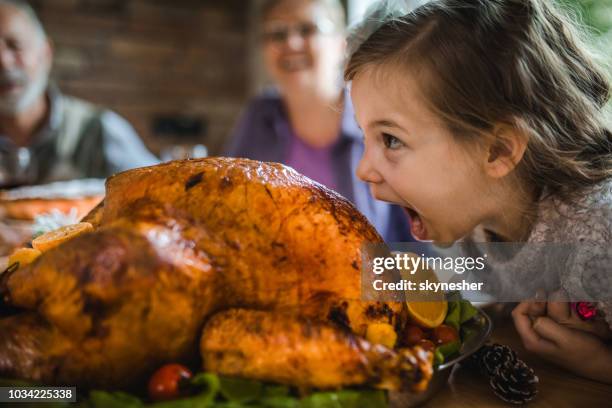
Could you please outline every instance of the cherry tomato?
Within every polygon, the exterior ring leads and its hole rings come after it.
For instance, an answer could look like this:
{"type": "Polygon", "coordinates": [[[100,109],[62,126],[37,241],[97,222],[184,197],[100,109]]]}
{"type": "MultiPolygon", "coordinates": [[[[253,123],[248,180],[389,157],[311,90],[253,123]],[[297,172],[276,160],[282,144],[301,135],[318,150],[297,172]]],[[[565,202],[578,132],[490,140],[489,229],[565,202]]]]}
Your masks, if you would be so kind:
{"type": "Polygon", "coordinates": [[[175,399],[181,397],[181,393],[183,386],[193,375],[189,369],[182,365],[178,364],[167,364],[157,370],[150,379],[148,386],[149,395],[152,400],[159,401],[175,399]]]}
{"type": "Polygon", "coordinates": [[[432,339],[435,344],[438,345],[446,344],[459,339],[458,333],[456,329],[448,325],[443,324],[433,329],[432,339]]]}
{"type": "Polygon", "coordinates": [[[419,326],[411,325],[406,327],[403,334],[404,342],[408,345],[414,345],[418,343],[425,337],[423,331],[419,326]]]}
{"type": "Polygon", "coordinates": [[[425,350],[425,351],[429,351],[433,352],[435,348],[435,347],[434,343],[430,340],[426,339],[423,339],[416,344],[425,350]]]}

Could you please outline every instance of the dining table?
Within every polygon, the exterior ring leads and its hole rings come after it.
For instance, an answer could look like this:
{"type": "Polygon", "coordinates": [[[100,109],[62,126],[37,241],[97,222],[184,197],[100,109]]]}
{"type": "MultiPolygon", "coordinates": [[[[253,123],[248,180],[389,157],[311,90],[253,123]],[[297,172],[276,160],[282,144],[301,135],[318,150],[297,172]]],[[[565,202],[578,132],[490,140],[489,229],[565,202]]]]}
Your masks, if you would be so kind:
{"type": "MultiPolygon", "coordinates": [[[[538,392],[535,398],[525,406],[529,407],[564,408],[566,407],[595,408],[612,407],[612,384],[607,384],[581,377],[534,354],[529,352],[525,349],[508,313],[500,313],[496,311],[485,310],[493,319],[493,328],[490,341],[508,346],[517,352],[518,357],[534,370],[539,380],[538,387],[538,392]]],[[[449,378],[447,385],[423,406],[429,408],[443,408],[447,407],[460,408],[484,407],[491,408],[512,406],[497,397],[486,379],[479,372],[464,365],[455,367],[449,378]]]]}

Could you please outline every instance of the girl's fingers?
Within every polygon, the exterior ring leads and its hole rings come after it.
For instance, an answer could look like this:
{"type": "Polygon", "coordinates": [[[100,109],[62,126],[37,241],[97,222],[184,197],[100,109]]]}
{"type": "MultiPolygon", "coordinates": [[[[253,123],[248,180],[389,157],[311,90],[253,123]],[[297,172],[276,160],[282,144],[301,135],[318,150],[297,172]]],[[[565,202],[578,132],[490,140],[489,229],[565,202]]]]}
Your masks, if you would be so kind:
{"type": "Polygon", "coordinates": [[[531,308],[531,303],[533,302],[521,302],[513,309],[512,314],[513,318],[517,315],[529,315],[529,312],[531,308]]]}
{"type": "Polygon", "coordinates": [[[527,310],[527,314],[533,318],[546,315],[546,309],[547,305],[546,303],[547,297],[546,292],[540,289],[541,290],[537,290],[533,301],[529,301],[523,302],[528,305],[527,310]]]}
{"type": "Polygon", "coordinates": [[[569,299],[564,291],[561,291],[553,293],[546,307],[546,315],[558,323],[568,328],[580,330],[594,334],[605,340],[612,338],[612,332],[610,332],[608,324],[602,320],[586,321],[582,320],[572,308],[569,302],[569,299]]]}
{"type": "Polygon", "coordinates": [[[532,320],[529,314],[529,311],[532,306],[529,301],[521,303],[513,310],[512,315],[516,329],[526,349],[532,352],[548,354],[552,354],[556,352],[557,348],[556,344],[540,336],[534,329],[532,325],[532,320]]]}
{"type": "Polygon", "coordinates": [[[562,348],[565,344],[566,340],[571,337],[572,333],[571,329],[564,326],[547,317],[540,317],[535,320],[532,326],[534,331],[541,337],[557,344],[562,348]]]}
{"type": "Polygon", "coordinates": [[[535,301],[537,302],[525,302],[525,303],[529,304],[527,313],[533,318],[546,315],[547,311],[547,306],[546,302],[539,302],[535,301]]]}
{"type": "Polygon", "coordinates": [[[547,305],[547,315],[552,319],[561,324],[568,324],[572,323],[573,318],[570,305],[569,300],[567,296],[564,291],[560,291],[552,294],[547,305]]]}

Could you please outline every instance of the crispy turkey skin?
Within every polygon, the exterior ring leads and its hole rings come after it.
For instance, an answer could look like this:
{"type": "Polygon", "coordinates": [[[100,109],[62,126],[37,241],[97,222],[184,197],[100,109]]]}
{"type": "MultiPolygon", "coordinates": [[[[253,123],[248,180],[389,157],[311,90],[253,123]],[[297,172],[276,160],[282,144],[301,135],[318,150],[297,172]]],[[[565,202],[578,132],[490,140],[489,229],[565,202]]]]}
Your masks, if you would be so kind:
{"type": "Polygon", "coordinates": [[[422,387],[431,375],[431,355],[420,351],[396,351],[368,344],[362,337],[370,322],[387,322],[399,328],[404,323],[402,303],[370,303],[360,301],[362,245],[367,242],[381,242],[381,238],[363,216],[344,198],[284,166],[241,159],[212,158],[174,162],[128,171],[109,178],[105,200],[86,219],[96,226],[94,231],[75,238],[47,252],[31,265],[0,276],[1,309],[13,311],[0,320],[0,374],[54,384],[72,384],[87,387],[123,388],[141,385],[152,372],[163,363],[201,361],[204,368],[215,372],[283,382],[306,387],[332,388],[365,384],[390,389],[422,387]],[[282,339],[290,345],[271,354],[265,346],[282,339]],[[277,372],[290,357],[291,368],[284,377],[277,372]],[[262,329],[258,337],[253,335],[254,320],[262,329]],[[238,349],[242,360],[231,361],[238,349]],[[350,364],[352,372],[343,369],[350,364]]]}

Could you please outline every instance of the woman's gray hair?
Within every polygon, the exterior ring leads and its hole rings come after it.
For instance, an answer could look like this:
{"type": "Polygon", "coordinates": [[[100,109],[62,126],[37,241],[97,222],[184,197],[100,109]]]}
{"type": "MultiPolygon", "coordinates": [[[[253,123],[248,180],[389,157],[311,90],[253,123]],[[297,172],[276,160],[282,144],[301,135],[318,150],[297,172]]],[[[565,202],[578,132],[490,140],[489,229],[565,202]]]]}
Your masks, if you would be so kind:
{"type": "Polygon", "coordinates": [[[21,12],[29,19],[36,31],[40,34],[42,39],[45,40],[47,37],[46,33],[42,24],[36,13],[29,3],[23,0],[0,0],[0,6],[6,5],[15,8],[21,12]]]}
{"type": "Polygon", "coordinates": [[[410,13],[419,7],[427,3],[432,0],[379,0],[368,8],[363,19],[350,27],[347,42],[347,53],[349,58],[369,37],[381,27],[388,22],[399,18],[410,13]]]}

